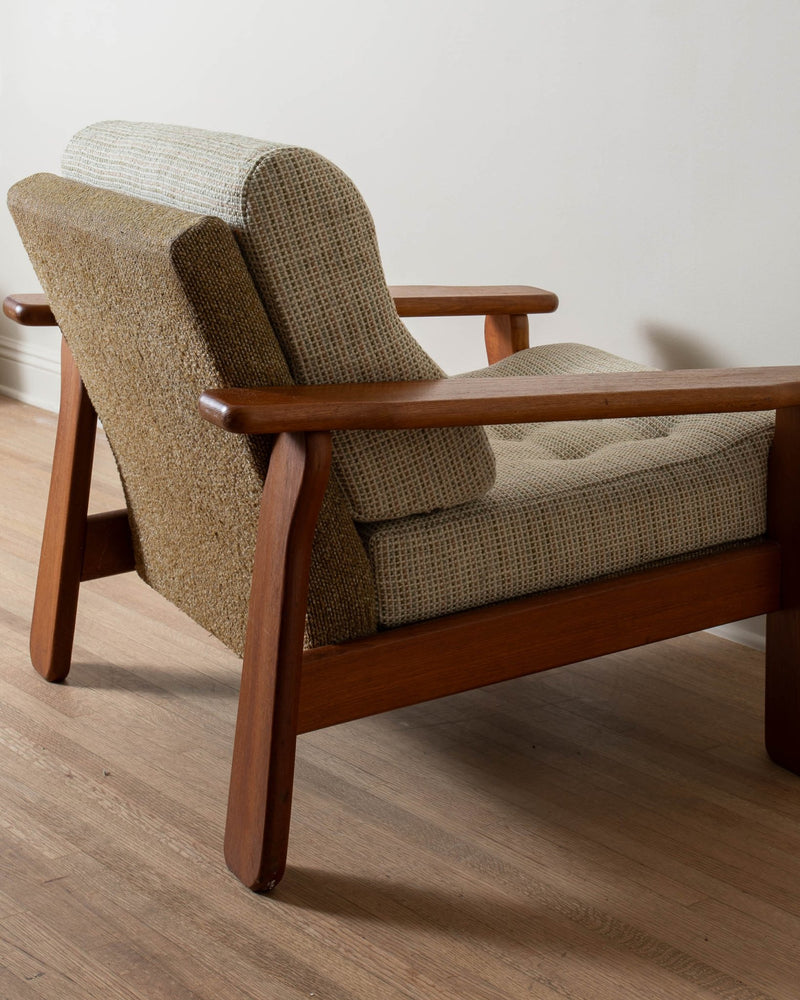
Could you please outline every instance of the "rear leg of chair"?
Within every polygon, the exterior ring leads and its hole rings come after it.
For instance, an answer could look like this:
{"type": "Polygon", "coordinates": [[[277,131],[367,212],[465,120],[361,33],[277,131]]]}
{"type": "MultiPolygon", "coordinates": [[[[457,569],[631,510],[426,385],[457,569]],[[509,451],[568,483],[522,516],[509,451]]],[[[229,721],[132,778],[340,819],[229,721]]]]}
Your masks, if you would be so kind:
{"type": "Polygon", "coordinates": [[[97,422],[97,417],[66,342],[62,341],[61,398],[45,525],[37,581],[30,640],[31,659],[36,670],[50,682],[66,679],[70,666],[85,539],[87,515],[97,422]]]}
{"type": "Polygon", "coordinates": [[[800,774],[800,516],[797,511],[800,494],[800,408],[786,408],[777,410],[775,438],[770,457],[768,508],[768,529],[770,536],[779,541],[781,549],[781,609],[767,616],[765,736],[768,753],[775,762],[800,774]]]}
{"type": "Polygon", "coordinates": [[[330,434],[284,434],[279,435],[273,449],[261,504],[233,757],[225,837],[226,864],[248,888],[267,892],[275,887],[285,871],[290,821],[305,618],[312,539],[329,472],[331,448],[330,434]]]}

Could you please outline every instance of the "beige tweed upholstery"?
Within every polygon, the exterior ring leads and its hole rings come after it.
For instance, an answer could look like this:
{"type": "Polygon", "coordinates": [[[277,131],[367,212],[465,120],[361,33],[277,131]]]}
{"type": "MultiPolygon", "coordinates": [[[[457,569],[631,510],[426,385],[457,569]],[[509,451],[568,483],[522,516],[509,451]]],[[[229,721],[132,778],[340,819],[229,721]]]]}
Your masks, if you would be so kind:
{"type": "MultiPolygon", "coordinates": [[[[430,379],[444,377],[441,370],[413,339],[397,316],[384,279],[371,216],[354,185],[336,166],[310,150],[231,135],[165,125],[111,121],[90,126],[77,134],[66,148],[62,165],[66,177],[196,212],[219,216],[232,227],[296,382],[303,384],[430,379]]],[[[334,445],[334,470],[356,520],[383,520],[447,507],[483,496],[494,480],[494,454],[481,427],[395,431],[362,431],[336,434],[334,445]]]]}
{"type": "MultiPolygon", "coordinates": [[[[197,413],[198,394],[208,386],[291,384],[288,368],[228,226],[217,218],[203,217],[42,173],[19,183],[10,192],[9,203],[26,247],[72,351],[116,457],[130,513],[138,571],[145,580],[236,651],[242,653],[260,497],[268,461],[269,439],[225,434],[202,420],[197,413]]],[[[320,645],[375,631],[374,592],[365,553],[341,493],[331,484],[324,502],[313,551],[306,644],[320,645]]]]}
{"type": "MultiPolygon", "coordinates": [[[[766,466],[773,425],[773,414],[755,413],[640,418],[505,426],[488,429],[497,462],[496,484],[484,498],[442,512],[361,527],[377,583],[379,624],[391,627],[640,567],[649,563],[764,534],[765,528],[766,466]]],[[[466,377],[492,377],[589,372],[636,371],[644,367],[592,348],[569,343],[532,348],[466,377]]]]}

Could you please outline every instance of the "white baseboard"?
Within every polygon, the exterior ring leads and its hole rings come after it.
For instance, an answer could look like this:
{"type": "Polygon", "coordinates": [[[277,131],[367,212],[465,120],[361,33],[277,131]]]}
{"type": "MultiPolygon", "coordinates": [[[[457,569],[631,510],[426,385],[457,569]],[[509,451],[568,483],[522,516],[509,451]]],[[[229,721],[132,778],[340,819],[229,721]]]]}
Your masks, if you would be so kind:
{"type": "Polygon", "coordinates": [[[19,340],[0,333],[0,393],[41,408],[54,412],[58,410],[60,387],[60,358],[58,349],[47,345],[19,340]]]}

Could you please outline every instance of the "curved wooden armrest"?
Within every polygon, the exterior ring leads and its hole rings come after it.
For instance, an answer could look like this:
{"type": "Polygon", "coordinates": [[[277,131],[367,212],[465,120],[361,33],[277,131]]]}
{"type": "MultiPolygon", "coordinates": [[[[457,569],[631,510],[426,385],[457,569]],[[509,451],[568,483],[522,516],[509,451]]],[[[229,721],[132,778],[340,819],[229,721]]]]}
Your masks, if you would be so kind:
{"type": "Polygon", "coordinates": [[[21,294],[15,293],[7,296],[3,303],[3,312],[9,318],[22,325],[31,326],[56,326],[57,322],[50,308],[47,298],[44,294],[37,293],[21,294]]]}
{"type": "Polygon", "coordinates": [[[559,304],[555,293],[531,286],[389,286],[398,314],[403,317],[488,315],[520,315],[554,312],[559,304]]]}
{"type": "Polygon", "coordinates": [[[202,417],[228,431],[251,434],[350,429],[395,429],[696,413],[753,411],[800,406],[800,366],[740,369],[712,369],[633,373],[543,376],[524,378],[447,379],[431,381],[276,387],[253,389],[236,388],[208,390],[200,397],[199,408],[202,417]]]}

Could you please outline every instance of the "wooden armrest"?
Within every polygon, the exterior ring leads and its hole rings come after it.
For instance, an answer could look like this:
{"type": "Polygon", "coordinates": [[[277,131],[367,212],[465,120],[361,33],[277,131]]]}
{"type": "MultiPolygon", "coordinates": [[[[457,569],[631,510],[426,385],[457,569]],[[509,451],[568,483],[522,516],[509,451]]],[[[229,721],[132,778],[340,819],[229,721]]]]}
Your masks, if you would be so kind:
{"type": "MultiPolygon", "coordinates": [[[[553,312],[558,306],[558,298],[554,293],[530,286],[391,286],[390,290],[400,316],[518,315],[553,312]]],[[[57,325],[46,296],[38,293],[8,295],[4,301],[3,310],[6,316],[23,325],[34,326],[57,325]]]]}
{"type": "Polygon", "coordinates": [[[740,369],[710,369],[658,372],[545,376],[522,378],[478,378],[409,382],[343,384],[245,389],[239,388],[206,390],[199,400],[199,411],[204,418],[228,431],[251,434],[349,429],[394,429],[714,412],[758,411],[800,405],[800,366],[740,369]]]}
{"type": "Polygon", "coordinates": [[[487,315],[520,315],[554,312],[558,305],[558,298],[554,293],[531,286],[435,286],[389,286],[399,316],[404,317],[487,315]]]}
{"type": "Polygon", "coordinates": [[[39,293],[30,293],[28,294],[11,294],[6,297],[3,303],[3,312],[9,318],[22,325],[31,326],[56,326],[57,322],[51,310],[46,295],[39,293]]]}

